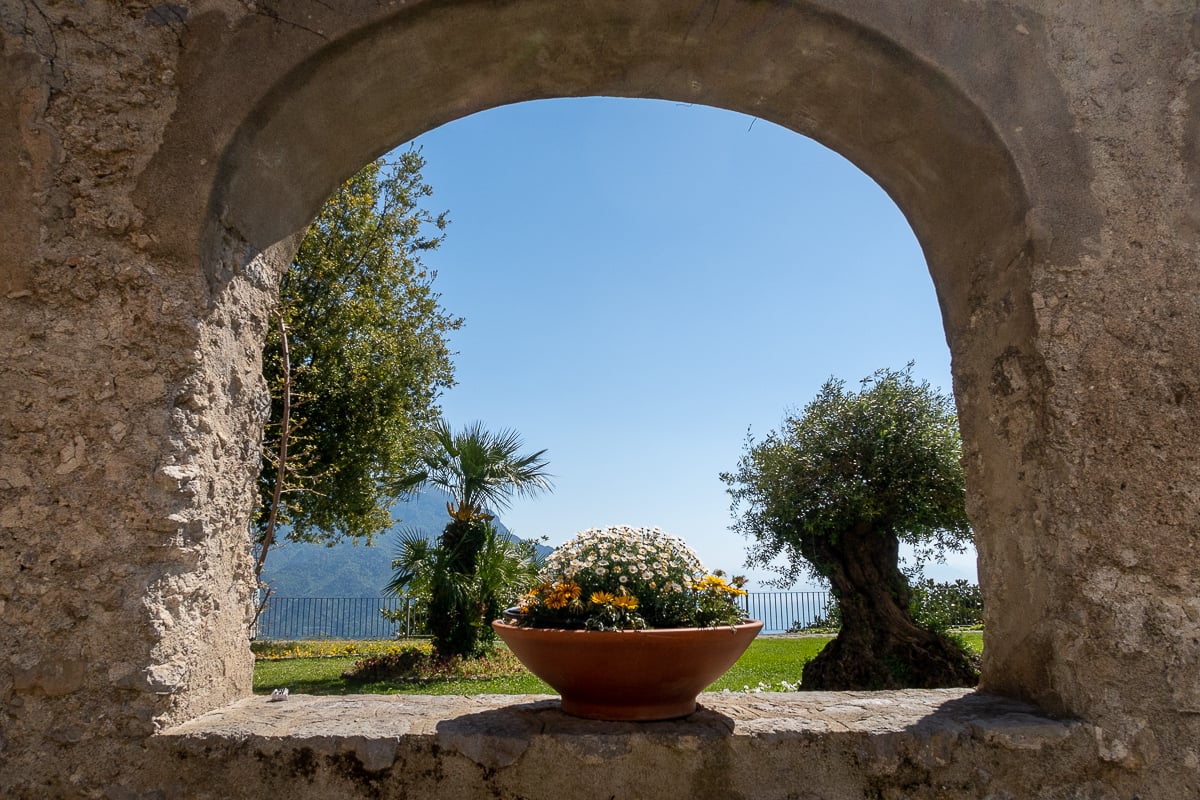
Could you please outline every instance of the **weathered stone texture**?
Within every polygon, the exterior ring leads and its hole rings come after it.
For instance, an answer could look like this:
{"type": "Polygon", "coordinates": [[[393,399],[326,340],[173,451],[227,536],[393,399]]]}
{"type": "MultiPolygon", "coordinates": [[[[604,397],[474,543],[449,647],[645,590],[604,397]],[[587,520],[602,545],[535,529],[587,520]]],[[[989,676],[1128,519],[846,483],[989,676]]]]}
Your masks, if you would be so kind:
{"type": "Polygon", "coordinates": [[[957,690],[866,693],[706,694],[698,711],[684,720],[655,723],[602,723],[564,716],[556,699],[541,697],[294,697],[282,704],[257,696],[171,729],[155,740],[152,750],[177,765],[176,784],[166,792],[169,799],[185,785],[191,797],[250,798],[269,796],[285,787],[298,800],[323,797],[484,796],[500,798],[657,798],[664,797],[799,798],[1115,797],[1128,773],[1097,766],[1096,744],[1091,727],[1078,721],[1049,719],[1027,704],[957,690]],[[207,775],[218,788],[202,789],[193,775],[207,775]]]}
{"type": "MultiPolygon", "coordinates": [[[[257,363],[278,274],[318,202],[364,161],[435,125],[494,105],[541,97],[603,94],[706,103],[748,112],[820,139],[870,172],[903,208],[926,251],[951,349],[989,624],[983,687],[1081,720],[1055,747],[1092,764],[1090,773],[1022,757],[1003,713],[983,732],[925,741],[888,771],[817,729],[739,707],[735,729],[765,731],[679,762],[713,785],[753,785],[752,770],[804,797],[810,775],[843,787],[866,787],[880,797],[1001,796],[986,786],[1049,786],[1042,797],[1179,797],[1200,794],[1200,606],[1197,567],[1200,456],[1200,15],[1194,0],[1109,3],[829,0],[703,2],[699,0],[518,0],[77,2],[73,0],[0,0],[0,619],[0,794],[6,796],[171,796],[241,785],[260,745],[188,736],[183,768],[156,759],[179,744],[159,732],[247,695],[251,665],[245,628],[250,592],[246,531],[265,398],[257,363]],[[967,776],[959,748],[995,773],[967,776]]],[[[583,747],[562,728],[529,747],[558,762],[604,763],[611,746],[630,777],[668,768],[678,747],[614,728],[583,747]]],[[[332,737],[318,759],[310,743],[278,742],[300,774],[268,764],[263,786],[305,797],[333,779],[332,755],[354,747],[332,737]]],[[[429,738],[406,743],[445,792],[483,795],[492,778],[458,756],[439,759],[429,738]]],[[[519,779],[494,778],[504,796],[572,793],[576,770],[519,779]]],[[[370,787],[379,745],[374,743],[352,785],[370,787]]],[[[476,738],[471,746],[503,759],[502,743],[476,738]]],[[[548,719],[541,710],[498,714],[506,719],[548,719]]],[[[852,747],[882,748],[887,732],[852,747]]]]}
{"type": "Polygon", "coordinates": [[[245,480],[255,444],[219,417],[199,419],[197,408],[212,408],[247,420],[262,415],[254,366],[257,345],[237,342],[238,327],[253,339],[251,314],[236,325],[210,308],[202,275],[192,266],[146,255],[150,242],[131,196],[138,175],[153,155],[177,93],[172,68],[179,34],[147,25],[138,9],[64,4],[59,8],[6,3],[3,7],[5,52],[18,51],[25,85],[14,121],[23,147],[14,163],[35,191],[4,206],[4,227],[37,242],[36,255],[24,253],[3,301],[0,393],[3,397],[0,530],[0,603],[4,662],[0,694],[5,700],[3,785],[19,774],[51,795],[67,792],[61,781],[121,772],[120,741],[137,741],[155,731],[154,720],[173,707],[211,707],[248,691],[250,663],[242,631],[249,592],[243,542],[230,534],[250,497],[245,487],[212,486],[232,475],[245,480]],[[8,225],[10,212],[38,220],[34,228],[8,225]],[[47,761],[47,748],[59,753],[57,769],[47,761]]]}

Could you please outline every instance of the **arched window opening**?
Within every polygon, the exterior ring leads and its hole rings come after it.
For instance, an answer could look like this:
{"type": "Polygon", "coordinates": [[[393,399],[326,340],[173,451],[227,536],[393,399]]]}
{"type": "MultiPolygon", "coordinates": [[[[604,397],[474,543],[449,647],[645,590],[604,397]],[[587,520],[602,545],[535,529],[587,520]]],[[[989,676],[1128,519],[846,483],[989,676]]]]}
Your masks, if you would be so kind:
{"type": "MultiPolygon", "coordinates": [[[[730,531],[729,496],[718,474],[735,466],[748,432],[760,438],[809,401],[830,375],[853,385],[877,369],[917,362],[916,375],[951,393],[948,349],[933,288],[919,243],[897,206],[868,175],[819,143],[758,118],[703,106],[609,97],[518,103],[448,123],[395,150],[387,160],[420,148],[422,177],[435,191],[421,202],[432,216],[447,208],[452,222],[440,249],[421,255],[437,276],[434,288],[449,315],[465,317],[465,327],[448,333],[455,356],[457,384],[438,401],[452,426],[475,420],[520,432],[533,449],[547,448],[557,489],[535,499],[519,499],[501,518],[516,535],[557,545],[581,529],[612,524],[656,525],[688,540],[710,568],[748,576],[750,614],[763,616],[770,634],[818,624],[830,615],[828,588],[811,579],[785,587],[769,583],[778,573],[745,565],[748,542],[730,531]]],[[[392,528],[372,548],[294,544],[269,563],[265,574],[274,598],[256,631],[262,637],[364,637],[393,629],[376,615],[400,537],[415,526],[435,538],[445,521],[440,502],[394,503],[392,528]]],[[[926,566],[931,577],[975,583],[974,549],[926,566]]],[[[389,611],[399,633],[424,632],[407,612],[389,611]]],[[[919,567],[910,547],[904,564],[919,567]]]]}

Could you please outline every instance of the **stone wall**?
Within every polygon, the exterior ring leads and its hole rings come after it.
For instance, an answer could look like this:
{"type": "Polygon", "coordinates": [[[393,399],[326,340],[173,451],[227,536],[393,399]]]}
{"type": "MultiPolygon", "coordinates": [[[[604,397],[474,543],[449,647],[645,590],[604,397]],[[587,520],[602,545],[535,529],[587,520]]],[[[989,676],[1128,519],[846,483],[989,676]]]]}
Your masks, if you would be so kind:
{"type": "MultiPolygon", "coordinates": [[[[265,397],[257,362],[276,282],[304,225],[335,184],[370,158],[444,121],[501,104],[540,97],[604,94],[708,103],[757,115],[819,139],[853,160],[891,192],[922,242],[941,303],[966,446],[970,503],[989,618],[983,688],[1079,722],[1062,741],[1092,772],[1012,756],[1000,736],[913,741],[918,762],[991,763],[1001,787],[1052,785],[1058,797],[1200,795],[1200,607],[1196,563],[1200,469],[1195,443],[1200,412],[1200,14],[1193,0],[1092,4],[956,0],[592,1],[181,0],[173,3],[0,0],[0,670],[0,795],[15,797],[229,796],[263,758],[261,744],[210,730],[211,744],[163,732],[248,695],[251,665],[245,634],[251,589],[246,533],[265,397]]],[[[753,766],[780,787],[851,757],[817,729],[789,739],[767,723],[754,752],[735,744],[688,763],[724,786],[753,766]]],[[[988,782],[964,779],[937,795],[945,770],[883,771],[877,796],[989,796],[988,782]]],[[[630,769],[650,770],[659,758],[635,730],[609,732],[630,769]]],[[[319,767],[273,776],[270,788],[295,793],[325,773],[319,767]]],[[[538,796],[567,783],[516,783],[503,796],[538,796]]],[[[840,792],[866,791],[850,769],[840,792]]]]}

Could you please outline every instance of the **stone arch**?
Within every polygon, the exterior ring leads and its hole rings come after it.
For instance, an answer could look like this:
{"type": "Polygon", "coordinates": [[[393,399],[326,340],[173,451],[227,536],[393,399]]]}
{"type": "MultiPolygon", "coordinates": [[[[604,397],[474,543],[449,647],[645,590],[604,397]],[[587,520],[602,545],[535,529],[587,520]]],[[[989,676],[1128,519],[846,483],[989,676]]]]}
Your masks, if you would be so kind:
{"type": "MultiPolygon", "coordinates": [[[[847,157],[880,183],[906,215],[924,249],[940,302],[966,444],[970,503],[979,538],[982,583],[991,608],[984,686],[1038,700],[1055,709],[1069,706],[1049,684],[1048,653],[1015,648],[1035,604],[1049,602],[1046,581],[1013,545],[1013,538],[1032,528],[1037,485],[1029,455],[1037,448],[1042,366],[1035,346],[1031,277],[1038,204],[1020,169],[1020,153],[1006,141],[995,108],[979,101],[968,69],[901,42],[905,32],[894,18],[858,19],[824,9],[821,3],[761,4],[604,3],[569,9],[548,0],[506,4],[425,3],[363,26],[314,50],[265,89],[231,134],[211,183],[202,256],[213,296],[228,296],[229,283],[249,274],[261,288],[289,257],[296,237],[328,193],[361,164],[439,124],[494,106],[532,99],[592,95],[646,97],[707,104],[758,116],[816,139],[847,157]]],[[[966,37],[1012,36],[1010,19],[984,17],[955,31],[966,37]]]]}
{"type": "MultiPolygon", "coordinates": [[[[182,0],[170,3],[9,2],[0,14],[0,791],[9,797],[182,795],[215,778],[231,796],[324,795],[332,774],[378,795],[375,774],[389,773],[396,794],[542,796],[579,737],[568,730],[518,739],[532,750],[510,768],[496,761],[492,722],[528,719],[527,708],[451,719],[436,735],[411,737],[394,769],[383,765],[396,752],[395,727],[361,741],[356,719],[332,737],[191,740],[191,722],[164,736],[162,727],[217,709],[262,716],[256,697],[229,703],[249,691],[247,518],[262,397],[255,361],[288,242],[324,193],[365,159],[433,124],[496,104],[582,94],[673,98],[761,115],[824,141],[877,178],[907,214],[932,269],[952,350],[989,619],[984,686],[1078,717],[1055,721],[981,692],[860,736],[815,734],[788,721],[732,739],[723,721],[700,748],[689,722],[669,757],[689,751],[698,785],[766,793],[1195,796],[1200,793],[1197,537],[1200,18],[1193,0],[1097,5],[1046,0],[182,0]],[[433,751],[459,741],[446,772],[433,751]]],[[[639,777],[665,763],[650,748],[631,747],[625,773],[639,777]]],[[[603,734],[614,742],[646,742],[645,734],[603,734]]]]}

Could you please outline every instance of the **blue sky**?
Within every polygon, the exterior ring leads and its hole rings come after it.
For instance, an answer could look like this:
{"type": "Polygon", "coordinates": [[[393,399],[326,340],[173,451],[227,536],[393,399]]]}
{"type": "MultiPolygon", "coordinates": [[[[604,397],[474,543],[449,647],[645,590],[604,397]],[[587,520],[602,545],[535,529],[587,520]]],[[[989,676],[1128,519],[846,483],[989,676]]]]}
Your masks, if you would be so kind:
{"type": "MultiPolygon", "coordinates": [[[[932,285],[920,248],[902,214],[870,177],[817,142],[744,114],[668,102],[591,98],[527,103],[495,109],[445,125],[420,137],[435,210],[449,209],[451,222],[444,247],[428,256],[444,306],[467,321],[453,339],[458,384],[441,398],[445,415],[456,428],[477,418],[491,428],[515,428],[531,449],[547,448],[556,491],[536,499],[518,499],[502,519],[519,535],[561,542],[583,528],[614,524],[656,525],[687,540],[709,567],[769,578],[743,567],[747,541],[730,531],[729,499],[717,473],[735,468],[748,431],[760,438],[812,398],[831,374],[853,385],[876,369],[916,362],[915,375],[949,391],[949,355],[932,285]]],[[[939,579],[976,577],[973,552],[926,571],[939,579]]]]}

